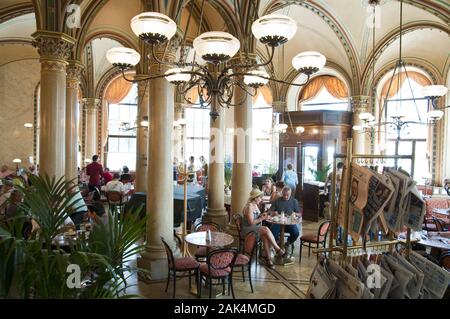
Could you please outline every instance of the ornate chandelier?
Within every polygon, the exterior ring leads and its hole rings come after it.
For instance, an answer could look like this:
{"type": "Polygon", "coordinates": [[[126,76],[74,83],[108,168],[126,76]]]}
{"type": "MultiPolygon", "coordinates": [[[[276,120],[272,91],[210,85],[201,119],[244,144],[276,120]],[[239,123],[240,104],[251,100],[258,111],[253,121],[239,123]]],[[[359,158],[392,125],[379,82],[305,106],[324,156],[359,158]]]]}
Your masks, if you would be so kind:
{"type": "Polygon", "coordinates": [[[180,60],[173,62],[160,60],[155,53],[155,48],[173,38],[177,30],[177,25],[172,19],[160,13],[154,12],[144,12],[134,17],[131,21],[131,28],[138,37],[150,46],[151,52],[151,58],[158,64],[172,67],[165,72],[136,80],[126,78],[125,71],[135,66],[140,60],[140,54],[133,49],[121,47],[111,48],[106,55],[109,62],[120,69],[124,78],[128,81],[135,82],[150,80],[164,77],[171,83],[177,86],[178,91],[187,103],[199,105],[203,107],[211,106],[210,115],[214,120],[219,115],[220,107],[239,105],[243,101],[233,101],[233,97],[236,86],[253,96],[257,93],[257,89],[271,81],[297,86],[303,86],[307,84],[312,74],[324,67],[326,59],[323,55],[317,52],[303,52],[293,57],[292,64],[295,69],[308,77],[303,83],[290,83],[269,76],[262,68],[272,62],[275,48],[289,41],[295,34],[297,30],[297,24],[293,19],[285,15],[275,14],[266,15],[254,21],[252,25],[252,33],[260,42],[270,48],[270,56],[268,60],[262,63],[258,63],[246,61],[242,63],[231,63],[230,60],[237,54],[241,47],[239,40],[229,33],[216,31],[206,32],[194,39],[193,46],[196,55],[202,58],[208,64],[202,65],[194,61],[188,63],[182,54],[180,60]],[[190,90],[195,90],[198,94],[199,101],[192,101],[187,97],[190,90]]]}

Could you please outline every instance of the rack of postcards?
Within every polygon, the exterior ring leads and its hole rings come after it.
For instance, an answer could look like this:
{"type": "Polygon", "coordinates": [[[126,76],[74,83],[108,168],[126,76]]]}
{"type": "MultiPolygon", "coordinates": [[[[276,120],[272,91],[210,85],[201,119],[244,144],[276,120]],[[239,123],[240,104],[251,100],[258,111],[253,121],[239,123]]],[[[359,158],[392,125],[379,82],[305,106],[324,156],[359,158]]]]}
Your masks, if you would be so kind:
{"type": "Polygon", "coordinates": [[[311,276],[307,298],[323,298],[442,298],[450,281],[449,273],[422,256],[411,251],[411,230],[421,231],[425,210],[425,203],[416,188],[413,178],[414,155],[389,155],[353,154],[353,139],[347,139],[347,154],[334,154],[331,197],[330,204],[331,218],[328,247],[316,250],[318,261],[311,276]],[[340,183],[338,200],[336,202],[337,160],[344,161],[344,166],[340,183]],[[410,164],[411,174],[403,170],[398,164],[406,160],[410,164]],[[402,232],[406,227],[405,240],[395,238],[394,234],[402,232]],[[400,253],[394,249],[398,244],[405,246],[400,253]],[[341,241],[337,243],[338,233],[341,241]]]}

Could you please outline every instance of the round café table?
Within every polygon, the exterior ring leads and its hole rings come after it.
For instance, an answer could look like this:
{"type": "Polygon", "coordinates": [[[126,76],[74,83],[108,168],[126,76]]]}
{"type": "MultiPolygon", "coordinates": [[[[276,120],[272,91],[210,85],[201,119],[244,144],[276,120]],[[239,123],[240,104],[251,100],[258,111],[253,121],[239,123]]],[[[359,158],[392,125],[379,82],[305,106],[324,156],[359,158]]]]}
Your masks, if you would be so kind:
{"type": "MultiPolygon", "coordinates": [[[[279,215],[274,217],[270,217],[266,219],[266,222],[273,224],[280,225],[280,241],[279,245],[284,251],[285,247],[284,237],[285,231],[285,225],[300,225],[299,230],[301,237],[302,228],[301,230],[302,217],[297,217],[293,218],[290,216],[285,216],[283,220],[279,215]]],[[[273,260],[274,264],[286,266],[294,263],[294,257],[292,256],[288,257],[284,257],[276,255],[273,260]]]]}
{"type": "MultiPolygon", "coordinates": [[[[233,243],[234,239],[231,235],[221,232],[211,232],[211,240],[207,241],[207,231],[199,231],[201,232],[196,232],[186,235],[184,239],[186,243],[202,247],[206,247],[208,253],[210,248],[218,248],[227,246],[233,243]]],[[[199,297],[197,289],[191,289],[191,293],[199,297]]],[[[213,293],[216,298],[220,297],[223,293],[213,293]]]]}
{"type": "Polygon", "coordinates": [[[195,245],[197,246],[206,247],[207,249],[212,248],[224,247],[229,245],[233,243],[234,239],[231,235],[221,232],[211,232],[211,240],[207,241],[206,231],[197,232],[191,233],[185,236],[184,240],[189,244],[195,245]]]}

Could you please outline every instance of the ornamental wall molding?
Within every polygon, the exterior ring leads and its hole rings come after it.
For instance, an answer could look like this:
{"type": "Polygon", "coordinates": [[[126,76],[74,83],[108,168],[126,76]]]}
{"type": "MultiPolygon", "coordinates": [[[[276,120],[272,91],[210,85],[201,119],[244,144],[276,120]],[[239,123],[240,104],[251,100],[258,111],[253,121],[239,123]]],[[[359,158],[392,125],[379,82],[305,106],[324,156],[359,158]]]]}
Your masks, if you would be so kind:
{"type": "Polygon", "coordinates": [[[360,95],[356,96],[351,96],[350,99],[351,107],[352,111],[354,114],[358,114],[366,112],[368,112],[368,108],[370,103],[370,96],[360,95]]]}

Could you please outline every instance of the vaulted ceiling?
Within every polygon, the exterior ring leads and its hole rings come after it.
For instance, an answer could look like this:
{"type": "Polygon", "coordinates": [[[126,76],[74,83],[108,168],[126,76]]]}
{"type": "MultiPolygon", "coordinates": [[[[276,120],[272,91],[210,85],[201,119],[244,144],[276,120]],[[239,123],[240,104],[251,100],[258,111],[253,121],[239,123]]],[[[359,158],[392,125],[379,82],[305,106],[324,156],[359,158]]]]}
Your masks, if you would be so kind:
{"type": "MultiPolygon", "coordinates": [[[[362,91],[370,85],[369,80],[373,53],[371,8],[362,0],[298,0],[294,1],[260,0],[259,15],[270,13],[281,13],[289,15],[298,22],[298,31],[294,38],[283,47],[277,49],[273,68],[279,77],[287,79],[295,78],[290,61],[299,52],[310,50],[319,51],[327,57],[329,69],[334,70],[350,82],[352,91],[362,91]]],[[[450,63],[450,4],[445,0],[404,0],[403,21],[404,25],[403,48],[403,55],[408,62],[419,65],[432,72],[442,81],[446,79],[450,63]]],[[[107,72],[108,66],[100,56],[111,43],[117,43],[138,48],[139,44],[130,27],[130,18],[144,10],[141,0],[76,0],[81,4],[82,28],[74,31],[73,35],[78,38],[76,58],[84,60],[85,47],[95,39],[103,39],[92,46],[95,66],[94,67],[96,80],[101,77],[101,72],[107,72]],[[112,39],[108,43],[105,38],[112,39]]],[[[21,0],[1,0],[0,5],[0,65],[21,55],[32,56],[38,54],[29,46],[31,35],[36,29],[35,9],[40,9],[44,0],[25,1],[21,0]]],[[[377,20],[375,52],[376,62],[375,73],[380,74],[399,57],[399,0],[382,0],[376,15],[377,20]]],[[[234,13],[234,0],[206,0],[204,29],[215,30],[228,30],[237,35],[241,23],[248,23],[239,18],[239,12],[234,13]]],[[[194,20],[190,23],[189,38],[194,38],[198,31],[198,20],[201,0],[195,0],[194,20]]],[[[187,5],[180,21],[180,28],[185,29],[189,5],[187,5]]],[[[264,59],[267,54],[262,45],[257,45],[258,54],[264,59]]]]}

